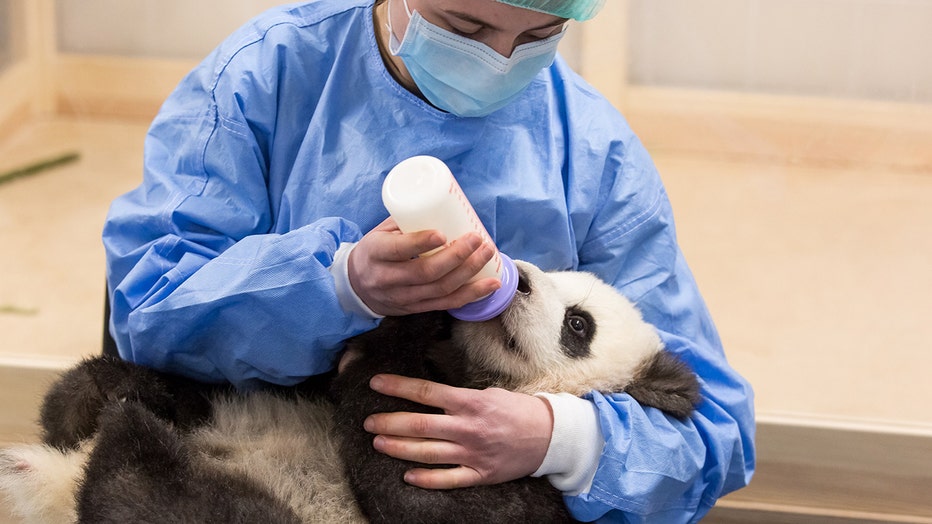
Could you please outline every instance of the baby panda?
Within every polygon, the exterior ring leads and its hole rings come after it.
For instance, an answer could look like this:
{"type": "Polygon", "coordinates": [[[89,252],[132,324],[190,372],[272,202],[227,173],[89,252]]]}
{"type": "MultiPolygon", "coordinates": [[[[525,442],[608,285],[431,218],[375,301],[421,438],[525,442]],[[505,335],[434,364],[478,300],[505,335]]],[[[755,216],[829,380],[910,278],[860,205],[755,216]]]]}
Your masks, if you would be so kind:
{"type": "Polygon", "coordinates": [[[391,373],[473,388],[500,387],[521,392],[628,393],[643,405],[664,410],[673,417],[686,418],[699,400],[698,380],[686,365],[665,351],[654,329],[643,321],[635,307],[615,290],[592,275],[580,272],[543,272],[529,263],[518,262],[520,279],[515,299],[502,315],[486,322],[462,322],[440,312],[385,319],[379,328],[348,341],[346,365],[336,376],[315,377],[300,386],[243,394],[218,386],[205,385],[105,357],[87,360],[63,375],[46,396],[41,415],[44,443],[0,450],[0,489],[26,522],[283,522],[572,522],[560,495],[545,479],[530,477],[496,485],[447,490],[426,490],[405,484],[402,473],[416,465],[386,456],[372,448],[372,435],[363,430],[363,420],[372,413],[403,411],[431,412],[435,409],[373,392],[367,384],[376,373],[391,373]]]}

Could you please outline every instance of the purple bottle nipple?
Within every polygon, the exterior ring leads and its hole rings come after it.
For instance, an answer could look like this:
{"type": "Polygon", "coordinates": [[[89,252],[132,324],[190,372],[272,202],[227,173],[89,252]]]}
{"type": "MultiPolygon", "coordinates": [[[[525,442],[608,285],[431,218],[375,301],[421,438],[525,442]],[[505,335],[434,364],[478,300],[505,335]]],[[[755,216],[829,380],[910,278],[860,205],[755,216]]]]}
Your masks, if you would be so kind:
{"type": "Polygon", "coordinates": [[[502,287],[491,294],[476,301],[455,309],[447,310],[453,317],[460,320],[478,322],[489,320],[499,315],[508,307],[515,295],[519,279],[518,272],[514,261],[504,254],[499,252],[502,262],[502,270],[501,277],[502,287]]]}

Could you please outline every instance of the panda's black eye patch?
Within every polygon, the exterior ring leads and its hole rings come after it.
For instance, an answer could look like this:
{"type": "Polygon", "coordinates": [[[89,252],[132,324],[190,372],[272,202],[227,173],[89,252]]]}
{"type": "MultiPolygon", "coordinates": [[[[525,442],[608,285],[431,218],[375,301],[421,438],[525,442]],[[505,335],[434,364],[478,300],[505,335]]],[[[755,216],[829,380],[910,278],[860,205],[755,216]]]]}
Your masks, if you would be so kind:
{"type": "Polygon", "coordinates": [[[593,317],[587,312],[575,306],[567,308],[561,332],[561,345],[565,354],[571,358],[584,358],[589,356],[590,352],[590,345],[595,333],[595,323],[593,317]]]}

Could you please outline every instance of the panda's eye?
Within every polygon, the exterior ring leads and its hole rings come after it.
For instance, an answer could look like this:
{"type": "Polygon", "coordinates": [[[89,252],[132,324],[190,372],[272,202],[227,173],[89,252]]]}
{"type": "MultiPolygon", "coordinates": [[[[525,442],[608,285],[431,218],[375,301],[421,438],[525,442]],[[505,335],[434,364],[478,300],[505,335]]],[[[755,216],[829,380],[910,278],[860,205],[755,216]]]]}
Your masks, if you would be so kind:
{"type": "Polygon", "coordinates": [[[561,345],[564,353],[568,356],[576,359],[589,357],[590,353],[590,344],[594,337],[596,329],[595,321],[591,314],[579,307],[574,306],[567,309],[565,313],[561,336],[561,345]]]}
{"type": "Polygon", "coordinates": [[[573,334],[584,338],[587,335],[589,323],[583,316],[572,315],[565,318],[566,325],[573,334]]]}

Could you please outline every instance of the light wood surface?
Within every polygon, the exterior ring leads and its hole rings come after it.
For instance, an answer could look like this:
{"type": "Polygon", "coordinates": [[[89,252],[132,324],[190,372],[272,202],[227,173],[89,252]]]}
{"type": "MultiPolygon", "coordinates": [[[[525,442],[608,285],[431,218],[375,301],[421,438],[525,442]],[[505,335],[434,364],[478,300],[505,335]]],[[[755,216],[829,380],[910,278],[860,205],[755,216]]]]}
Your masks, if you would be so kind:
{"type": "Polygon", "coordinates": [[[150,58],[146,59],[84,55],[58,55],[56,72],[59,88],[55,94],[57,113],[64,114],[105,116],[151,120],[166,97],[189,71],[196,65],[196,61],[181,61],[150,58]]]}

